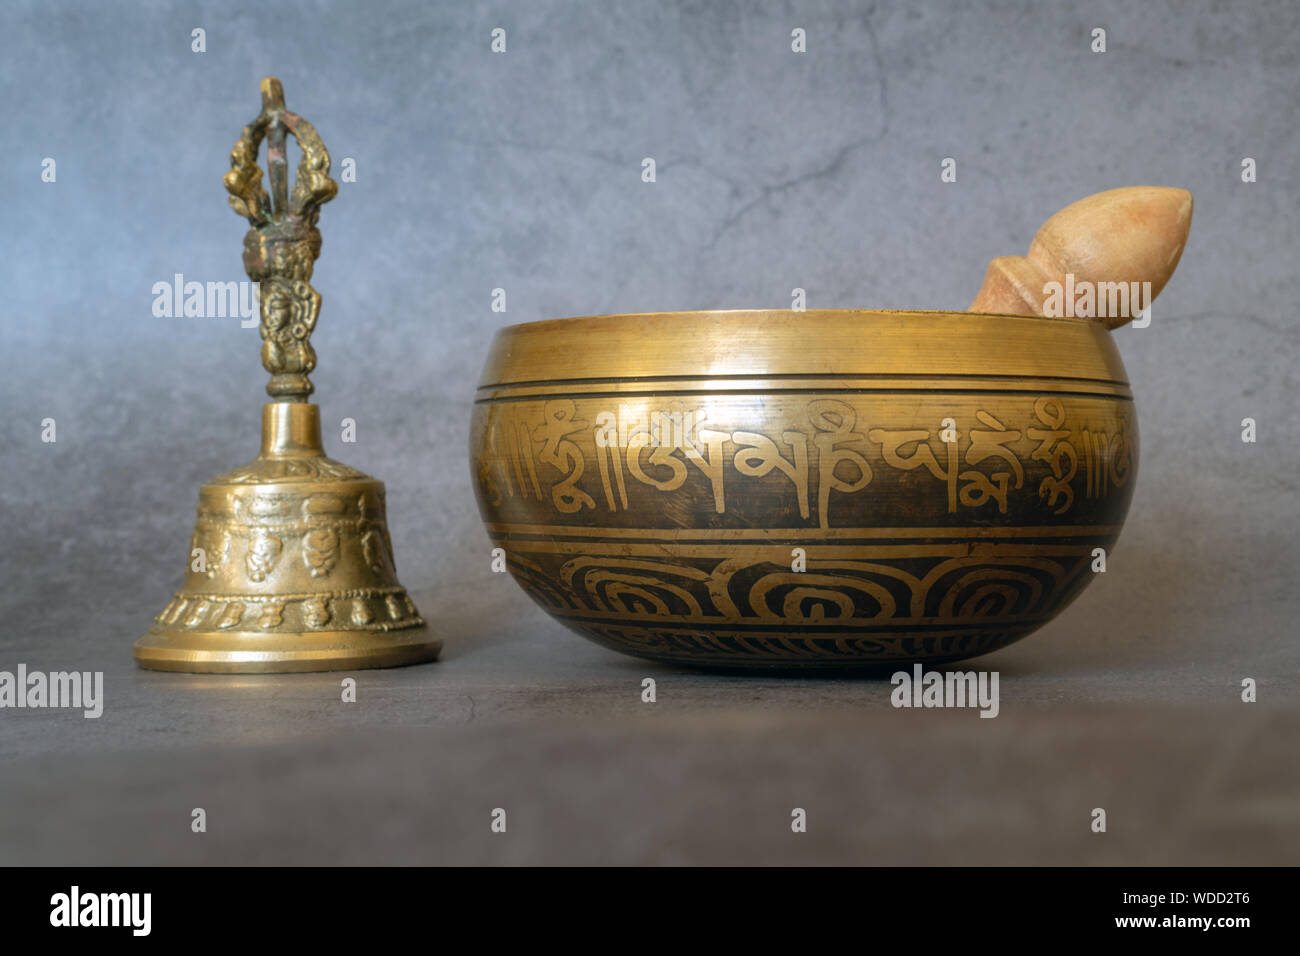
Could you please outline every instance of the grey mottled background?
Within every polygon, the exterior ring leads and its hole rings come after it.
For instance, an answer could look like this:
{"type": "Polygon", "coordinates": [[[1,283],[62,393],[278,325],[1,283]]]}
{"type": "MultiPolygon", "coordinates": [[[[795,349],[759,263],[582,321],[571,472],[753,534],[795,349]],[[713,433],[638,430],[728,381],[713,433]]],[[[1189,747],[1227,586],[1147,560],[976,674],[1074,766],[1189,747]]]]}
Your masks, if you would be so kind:
{"type": "Polygon", "coordinates": [[[432,862],[1295,863],[1300,857],[1300,650],[1297,646],[1297,215],[1300,198],[1300,6],[1275,3],[293,3],[6,3],[0,15],[0,263],[0,666],[106,671],[106,715],[0,711],[0,862],[432,862]],[[1020,252],[1047,215],[1092,191],[1132,184],[1183,185],[1197,197],[1191,240],[1149,328],[1118,333],[1140,412],[1144,454],[1132,514],[1109,572],[1043,632],[981,662],[1002,672],[1002,716],[890,710],[886,682],[720,678],[639,663],[588,644],[542,616],[505,577],[490,574],[464,459],[472,387],[492,332],[503,323],[595,312],[788,306],[791,287],[806,288],[810,307],[965,307],[992,256],[1020,252]],[[180,578],[199,483],[254,455],[263,383],[256,332],[231,319],[154,318],[152,283],[241,279],[242,221],[229,210],[221,183],[232,142],[259,108],[258,81],[269,72],[283,79],[288,105],[314,122],[336,160],[355,158],[358,174],[322,212],[318,394],[327,424],[355,418],[359,442],[343,447],[327,426],[326,449],[386,480],[400,575],[448,640],[441,664],[360,675],[360,702],[339,704],[337,676],[210,678],[137,672],[129,651],[180,578]],[[789,833],[790,806],[809,808],[810,833],[789,833]],[[657,677],[660,703],[638,703],[640,678],[657,677]],[[489,835],[488,813],[509,808],[510,833],[489,835]],[[1110,832],[1088,833],[1092,807],[1108,807],[1110,832]],[[1237,702],[1242,677],[1259,680],[1259,703],[1237,702]],[[188,832],[193,806],[209,810],[209,833],[188,832]],[[1108,53],[1089,52],[1092,27],[1108,29],[1108,53]],[[939,161],[957,158],[958,183],[940,183],[939,161]],[[1245,416],[1258,419],[1258,444],[1238,440],[1245,416]],[[793,27],[808,30],[808,53],[790,53],[793,27]],[[508,53],[488,52],[495,26],[507,29],[508,53]],[[1239,181],[1244,156],[1258,160],[1258,183],[1239,181]],[[658,182],[640,182],[642,157],[657,159],[658,182]],[[492,288],[507,289],[508,313],[490,311],[492,288]],[[58,421],[57,444],[38,440],[45,417],[58,421]],[[57,160],[57,183],[40,182],[42,158],[57,160]],[[190,52],[192,28],[206,29],[207,53],[190,52]]]}

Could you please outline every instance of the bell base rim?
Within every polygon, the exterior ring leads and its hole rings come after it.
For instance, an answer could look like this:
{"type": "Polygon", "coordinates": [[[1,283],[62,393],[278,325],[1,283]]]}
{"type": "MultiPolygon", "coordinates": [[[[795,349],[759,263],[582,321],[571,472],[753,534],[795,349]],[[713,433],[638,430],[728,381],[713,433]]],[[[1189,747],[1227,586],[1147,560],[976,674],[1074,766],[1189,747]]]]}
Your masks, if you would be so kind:
{"type": "Polygon", "coordinates": [[[269,635],[249,632],[174,630],[156,626],[134,643],[133,655],[137,665],[148,670],[193,673],[296,673],[395,667],[437,661],[444,642],[425,625],[380,633],[358,633],[354,631],[322,631],[269,635]]]}

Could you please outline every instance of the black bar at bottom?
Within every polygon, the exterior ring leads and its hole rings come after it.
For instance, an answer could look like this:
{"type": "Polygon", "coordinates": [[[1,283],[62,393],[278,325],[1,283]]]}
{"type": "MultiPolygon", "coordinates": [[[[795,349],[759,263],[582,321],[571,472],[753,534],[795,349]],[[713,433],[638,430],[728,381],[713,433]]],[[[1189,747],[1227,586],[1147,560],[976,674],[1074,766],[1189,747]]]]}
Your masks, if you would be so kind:
{"type": "Polygon", "coordinates": [[[1073,869],[1069,868],[660,869],[599,872],[574,868],[537,874],[521,869],[460,869],[449,873],[422,869],[223,868],[113,869],[42,868],[0,870],[5,885],[0,904],[6,940],[65,936],[81,944],[110,939],[221,942],[285,938],[301,943],[463,929],[495,944],[512,931],[564,938],[572,933],[591,942],[643,939],[685,940],[690,925],[703,937],[724,933],[731,943],[780,931],[809,934],[810,943],[835,926],[864,942],[892,936],[918,943],[1069,940],[1098,937],[1183,941],[1195,936],[1229,944],[1256,930],[1284,930],[1293,920],[1294,871],[1282,868],[1073,869]]]}

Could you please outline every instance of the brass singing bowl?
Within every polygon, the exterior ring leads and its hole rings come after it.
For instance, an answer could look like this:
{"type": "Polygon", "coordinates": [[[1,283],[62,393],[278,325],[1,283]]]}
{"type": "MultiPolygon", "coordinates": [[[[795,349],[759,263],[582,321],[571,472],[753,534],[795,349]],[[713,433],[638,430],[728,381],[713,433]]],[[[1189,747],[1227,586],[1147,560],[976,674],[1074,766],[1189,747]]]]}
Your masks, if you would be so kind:
{"type": "Polygon", "coordinates": [[[480,381],[471,427],[470,454],[479,506],[494,548],[520,586],[554,618],[603,645],[657,662],[727,668],[826,669],[962,659],[1002,648],[1047,623],[1083,590],[1113,549],[1131,499],[1137,464],[1137,425],[1127,376],[1109,331],[1094,321],[950,312],[814,310],[667,313],[558,319],[512,326],[497,332],[480,381]]]}

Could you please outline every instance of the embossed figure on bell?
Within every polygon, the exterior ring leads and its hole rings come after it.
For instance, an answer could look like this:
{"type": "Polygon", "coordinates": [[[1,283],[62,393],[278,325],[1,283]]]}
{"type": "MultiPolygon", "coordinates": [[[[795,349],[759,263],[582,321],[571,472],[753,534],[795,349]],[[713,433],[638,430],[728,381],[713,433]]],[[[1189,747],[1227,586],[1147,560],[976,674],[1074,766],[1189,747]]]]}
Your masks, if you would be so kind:
{"type": "Polygon", "coordinates": [[[286,109],[280,81],[270,77],[262,81],[263,110],[235,144],[225,182],[232,208],[253,225],[244,240],[244,264],[250,278],[260,283],[262,364],[272,376],[266,388],[273,401],[263,407],[261,453],[252,462],[219,475],[201,488],[185,581],[134,649],[135,660],[145,668],[197,672],[287,672],[393,666],[437,659],[443,642],[431,632],[397,578],[387,522],[384,483],[324,455],[318,406],[307,402],[317,357],[309,341],[319,316],[321,297],[309,284],[322,242],[317,226],[320,206],[336,196],[328,152],[311,125],[286,109]],[[285,154],[286,135],[297,138],[302,155],[293,187],[289,190],[285,154]],[[271,194],[264,190],[256,156],[266,140],[271,194]]]}

